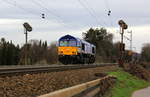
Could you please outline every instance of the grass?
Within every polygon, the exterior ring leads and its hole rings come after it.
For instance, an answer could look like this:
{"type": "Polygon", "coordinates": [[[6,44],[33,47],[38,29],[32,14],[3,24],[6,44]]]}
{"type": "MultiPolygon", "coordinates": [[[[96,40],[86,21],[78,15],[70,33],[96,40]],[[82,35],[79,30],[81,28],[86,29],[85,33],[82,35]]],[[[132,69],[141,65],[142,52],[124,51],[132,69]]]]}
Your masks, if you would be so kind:
{"type": "Polygon", "coordinates": [[[150,86],[150,82],[147,82],[143,80],[141,80],[134,76],[126,72],[119,70],[115,72],[110,72],[107,74],[112,75],[117,77],[117,80],[115,84],[111,90],[110,88],[110,92],[112,96],[110,97],[131,97],[132,93],[137,90],[150,86]]]}

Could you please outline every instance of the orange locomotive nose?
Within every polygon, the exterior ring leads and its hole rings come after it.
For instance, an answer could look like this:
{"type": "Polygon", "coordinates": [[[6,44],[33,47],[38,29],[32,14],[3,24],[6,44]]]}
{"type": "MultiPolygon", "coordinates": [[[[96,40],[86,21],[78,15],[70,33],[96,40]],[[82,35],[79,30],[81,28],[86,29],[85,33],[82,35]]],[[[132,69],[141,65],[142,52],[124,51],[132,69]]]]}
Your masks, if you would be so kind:
{"type": "Polygon", "coordinates": [[[58,47],[58,54],[61,55],[77,55],[77,47],[58,47]]]}

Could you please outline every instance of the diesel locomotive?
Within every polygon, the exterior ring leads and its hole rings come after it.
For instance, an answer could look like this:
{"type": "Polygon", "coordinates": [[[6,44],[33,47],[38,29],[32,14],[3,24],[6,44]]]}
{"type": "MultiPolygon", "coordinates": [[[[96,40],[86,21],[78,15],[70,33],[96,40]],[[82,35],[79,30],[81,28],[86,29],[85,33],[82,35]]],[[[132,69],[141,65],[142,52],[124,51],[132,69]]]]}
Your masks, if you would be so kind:
{"type": "Polygon", "coordinates": [[[92,44],[88,42],[75,37],[70,35],[66,35],[62,37],[58,40],[58,45],[57,43],[58,49],[58,59],[61,63],[66,64],[85,64],[94,63],[95,61],[96,47],[92,44]]]}

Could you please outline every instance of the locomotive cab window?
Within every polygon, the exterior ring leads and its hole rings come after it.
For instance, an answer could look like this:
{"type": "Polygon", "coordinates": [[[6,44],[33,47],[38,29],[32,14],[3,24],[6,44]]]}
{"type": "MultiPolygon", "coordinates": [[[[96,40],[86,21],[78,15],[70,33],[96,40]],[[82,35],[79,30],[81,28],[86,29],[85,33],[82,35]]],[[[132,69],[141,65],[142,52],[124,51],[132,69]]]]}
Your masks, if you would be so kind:
{"type": "Polygon", "coordinates": [[[68,47],[66,46],[76,47],[77,43],[75,40],[71,39],[67,40],[69,39],[63,39],[65,40],[60,40],[59,45],[59,46],[63,46],[68,47]]]}
{"type": "Polygon", "coordinates": [[[61,40],[63,41],[60,41],[59,45],[62,46],[67,46],[68,42],[67,44],[67,41],[61,40]]]}
{"type": "Polygon", "coordinates": [[[69,46],[76,46],[76,44],[77,44],[75,40],[70,40],[69,42],[69,46]]]}
{"type": "Polygon", "coordinates": [[[95,49],[96,48],[92,47],[92,53],[95,53],[95,49]]]}
{"type": "Polygon", "coordinates": [[[82,50],[85,50],[85,45],[86,44],[82,43],[82,50]]]}

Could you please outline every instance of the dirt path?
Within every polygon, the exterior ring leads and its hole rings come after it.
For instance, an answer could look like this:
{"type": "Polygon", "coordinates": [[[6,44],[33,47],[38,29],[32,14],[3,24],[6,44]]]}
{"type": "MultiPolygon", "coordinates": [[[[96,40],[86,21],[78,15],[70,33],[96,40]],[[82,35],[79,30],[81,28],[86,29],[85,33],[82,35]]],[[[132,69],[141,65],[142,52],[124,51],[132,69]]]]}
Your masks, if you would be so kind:
{"type": "Polygon", "coordinates": [[[150,87],[149,87],[147,88],[146,88],[136,91],[133,93],[132,97],[150,97],[150,87]]]}

